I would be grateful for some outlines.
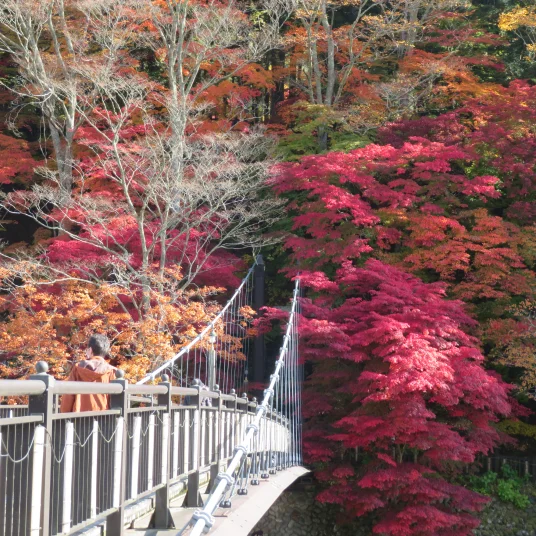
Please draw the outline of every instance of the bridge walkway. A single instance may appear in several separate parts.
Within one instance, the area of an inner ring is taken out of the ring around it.
[[[210,532],[211,536],[247,536],[285,489],[309,471],[303,467],[297,466],[285,470],[260,481],[259,486],[249,486],[247,495],[236,495],[232,501],[232,507],[228,509],[219,509],[215,515],[215,525]],[[177,532],[188,524],[196,508],[182,508],[183,496],[170,503],[170,509],[176,529],[163,530],[147,528],[151,521],[152,513],[147,514],[134,522],[134,528],[126,530],[126,536],[177,536]],[[188,536],[192,529],[187,527],[182,536]],[[205,501],[210,495],[203,493],[202,497]]]

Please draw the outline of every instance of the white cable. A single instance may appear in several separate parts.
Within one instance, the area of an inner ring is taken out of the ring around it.
[[[156,369],[137,382],[139,384],[143,384],[156,378],[159,373],[167,369],[173,365],[175,361],[188,352],[193,346],[207,335],[213,328],[221,317],[223,316],[239,294],[246,283],[253,273],[256,263],[250,268],[250,269],[238,288],[224,307],[212,321],[204,328],[202,332],[195,337],[191,342],[180,350],[174,357],[167,361]]]

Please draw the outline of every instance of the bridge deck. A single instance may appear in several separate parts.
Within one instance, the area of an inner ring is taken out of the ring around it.
[[[247,496],[235,496],[232,501],[232,508],[228,510],[222,509],[217,510],[214,517],[216,521],[210,536],[247,536],[266,512],[289,485],[309,471],[302,467],[292,467],[271,476],[269,480],[261,480],[260,486],[249,486]],[[131,529],[126,532],[127,536],[177,536],[178,531],[191,519],[194,508],[180,508],[181,497],[175,506],[172,502],[171,511],[176,528],[171,530],[161,530],[142,528]],[[136,522],[136,526],[148,525],[150,518],[150,514]],[[187,536],[191,531],[187,530],[183,534]]]

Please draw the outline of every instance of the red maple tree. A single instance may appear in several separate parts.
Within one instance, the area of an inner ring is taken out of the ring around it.
[[[445,285],[427,283],[372,258],[362,268],[345,261],[330,281],[314,272],[302,275],[303,284],[323,291],[318,299],[304,300],[301,332],[303,358],[314,362],[314,371],[309,379],[304,409],[308,423],[305,438],[306,460],[317,468],[316,475],[324,485],[319,500],[341,505],[350,517],[370,514],[375,534],[434,536],[469,534],[479,523],[471,514],[481,509],[488,499],[450,482],[449,478],[480,453],[487,453],[502,439],[491,423],[512,412],[508,400],[508,386],[497,376],[484,370],[477,340],[465,332],[475,323],[465,314],[461,302],[445,300]]]

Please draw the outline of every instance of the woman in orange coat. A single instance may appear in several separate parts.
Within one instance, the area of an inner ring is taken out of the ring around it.
[[[110,343],[106,336],[99,334],[94,334],[89,339],[86,354],[87,359],[81,361],[75,364],[67,381],[97,382],[95,383],[108,383],[115,378],[116,369],[104,360],[109,351],[110,347]],[[84,394],[82,395],[63,395],[61,403],[60,412],[64,413],[71,412],[94,411],[109,409],[110,402],[109,395],[99,394]]]

